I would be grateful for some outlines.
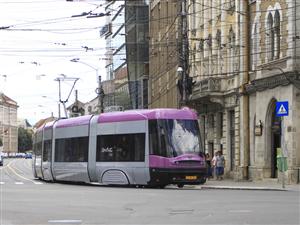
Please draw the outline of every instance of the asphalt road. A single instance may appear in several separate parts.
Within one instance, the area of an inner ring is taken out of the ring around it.
[[[162,189],[111,187],[95,185],[85,185],[54,183],[48,183],[33,179],[31,169],[31,159],[10,159],[5,161],[5,166],[0,168],[0,184],[1,210],[0,225],[66,224],[185,224],[275,224],[300,224],[299,204],[300,198],[298,191],[267,191],[235,190],[204,190],[188,188],[179,189],[172,186]]]

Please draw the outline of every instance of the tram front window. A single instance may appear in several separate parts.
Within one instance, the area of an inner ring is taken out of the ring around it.
[[[203,151],[200,144],[200,136],[199,127],[197,121],[193,120],[174,120],[168,119],[164,120],[151,121],[149,128],[150,138],[150,144],[151,154],[153,154],[168,157],[176,157],[180,155],[187,154],[199,154]]]

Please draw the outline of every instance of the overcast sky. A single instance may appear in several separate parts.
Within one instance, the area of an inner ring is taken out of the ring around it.
[[[86,102],[96,97],[95,90],[97,83],[96,68],[99,69],[99,74],[105,79],[104,61],[98,58],[104,58],[105,50],[105,40],[100,38],[99,31],[105,23],[106,17],[91,18],[81,17],[72,17],[72,15],[79,15],[85,12],[99,13],[104,12],[104,7],[99,5],[105,4],[105,0],[91,1],[69,2],[63,0],[0,0],[0,91],[17,102],[19,106],[18,111],[18,118],[26,118],[33,124],[40,119],[50,116],[52,111],[56,117],[58,114],[58,82],[53,80],[63,74],[69,77],[80,78],[76,84],[75,88],[79,93],[79,101]],[[65,100],[70,92],[73,81],[64,81],[61,86],[62,94],[62,99]],[[80,58],[82,63],[76,63],[69,61],[74,58]],[[67,106],[71,104],[74,100],[74,93],[72,93]]]

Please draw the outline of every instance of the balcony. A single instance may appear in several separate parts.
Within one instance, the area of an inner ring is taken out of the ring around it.
[[[208,92],[221,92],[221,80],[223,79],[219,78],[212,77],[210,78],[209,78],[196,82],[194,89],[193,88],[193,93],[202,94],[206,94]]]
[[[227,92],[228,87],[227,82],[228,84],[228,78],[212,77],[198,81],[195,85],[194,85],[192,94],[190,97],[190,103],[194,103],[198,105],[209,105],[213,106],[214,105],[218,105],[218,107],[223,107],[225,103],[224,99],[225,95]]]

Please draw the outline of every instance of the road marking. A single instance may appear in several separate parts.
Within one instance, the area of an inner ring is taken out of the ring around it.
[[[5,184],[5,182],[0,182],[0,186],[1,185]]]
[[[10,162],[7,166],[13,173],[24,180],[30,181],[30,182],[34,183],[34,181],[32,181],[32,180],[25,177],[17,173],[14,169],[15,168],[10,167],[10,164],[16,160],[14,160]]]
[[[44,183],[38,182],[32,182],[35,184],[40,185]]]
[[[252,212],[252,210],[229,210],[229,213],[248,213]]]
[[[22,182],[15,182],[16,185],[21,185],[25,183]]]
[[[81,224],[82,222],[82,220],[48,220],[48,223],[53,224],[62,224],[60,223],[67,224]]]

